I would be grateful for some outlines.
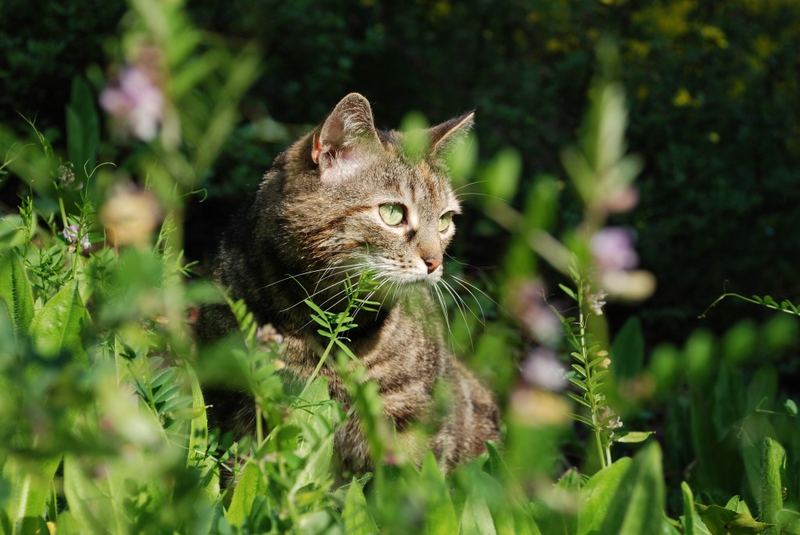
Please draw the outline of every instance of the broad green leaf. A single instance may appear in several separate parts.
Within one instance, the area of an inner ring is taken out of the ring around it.
[[[128,522],[121,509],[122,493],[116,486],[114,475],[107,470],[103,476],[97,478],[88,476],[85,469],[78,458],[69,455],[64,458],[63,472],[64,492],[73,521],[81,527],[81,532],[88,533],[127,533],[126,527]]]
[[[264,478],[258,466],[249,462],[244,467],[240,477],[234,489],[230,504],[225,514],[227,521],[234,526],[239,526],[243,525],[251,511],[255,497],[264,490]]]
[[[291,412],[288,423],[302,428],[305,441],[305,446],[301,453],[307,453],[313,445],[330,435],[333,431],[335,414],[334,407],[330,401],[327,378],[317,377],[309,386],[302,399],[297,401],[298,407]]]
[[[640,373],[644,362],[644,339],[642,334],[641,323],[637,316],[628,319],[623,326],[614,339],[611,349],[611,357],[613,364],[611,368],[617,377],[622,378],[632,378]]]
[[[776,520],[778,525],[779,532],[783,535],[800,535],[800,514],[799,512],[787,509],[783,509],[778,512]]]
[[[0,258],[0,298],[6,303],[17,337],[21,336],[27,332],[33,318],[34,310],[32,289],[20,256],[14,251],[9,251]]]
[[[346,533],[349,535],[370,535],[378,532],[378,529],[368,510],[366,500],[362,488],[357,479],[353,478],[352,482],[346,495],[344,507],[342,514]]]
[[[700,504],[696,504],[696,508],[706,526],[712,535],[747,535],[761,533],[770,526],[767,523],[756,521],[750,514],[737,512],[732,510],[715,505],[707,506]]]
[[[0,250],[14,247],[21,246],[29,239],[29,231],[26,227],[22,219],[19,215],[8,215],[0,218]]]
[[[683,499],[683,526],[685,535],[710,535],[710,532],[698,515],[695,509],[693,495],[690,487],[686,482],[682,482],[681,487]]]
[[[745,501],[741,499],[737,494],[729,499],[725,506],[725,508],[752,516],[750,509]]]
[[[210,499],[216,498],[220,492],[218,469],[213,459],[207,454],[208,444],[208,423],[204,397],[199,383],[193,371],[188,370],[192,388],[192,408],[194,415],[190,423],[190,429],[187,460],[188,466],[193,466],[199,469],[201,473],[201,480]]]
[[[613,497],[617,491],[620,483],[630,468],[631,458],[624,457],[594,474],[580,490],[580,503],[578,513],[577,534],[582,535],[591,533],[599,529],[602,525]]]
[[[6,506],[6,511],[12,522],[17,523],[22,522],[26,519],[42,517],[45,513],[49,499],[52,495],[52,486],[57,467],[61,460],[60,456],[35,460],[18,460],[14,458],[8,458],[3,468],[3,476],[12,483],[12,492]]]
[[[484,498],[474,492],[468,498],[464,506],[461,517],[459,534],[463,535],[497,535],[495,527],[490,510]]]
[[[329,434],[328,437],[316,445],[314,450],[307,456],[305,465],[299,474],[297,475],[293,485],[289,492],[289,499],[293,499],[296,494],[305,486],[312,483],[320,486],[324,486],[329,482],[331,475],[329,470],[333,453],[333,434]]]
[[[46,356],[51,357],[58,355],[62,350],[70,350],[78,354],[82,354],[83,350],[81,342],[81,329],[86,317],[86,312],[79,293],[77,281],[73,280],[56,293],[44,306],[34,319],[31,325],[31,333],[35,346],[39,352]]]
[[[421,478],[425,483],[424,487],[428,493],[425,521],[425,533],[429,535],[449,535],[457,532],[458,522],[455,510],[450,495],[450,490],[447,485],[444,476],[440,470],[433,454],[429,452],[424,458],[421,471]]]
[[[621,534],[656,533],[661,531],[665,522],[664,504],[665,493],[661,463],[661,450],[656,442],[651,442],[634,457],[630,467],[620,483],[608,508],[608,512],[602,524],[601,533],[617,533]]]

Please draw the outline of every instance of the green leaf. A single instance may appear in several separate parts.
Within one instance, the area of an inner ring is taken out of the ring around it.
[[[28,519],[41,517],[45,514],[48,502],[53,492],[52,488],[56,470],[61,460],[60,456],[35,460],[18,460],[12,457],[7,459],[3,468],[3,476],[12,483],[12,490],[10,498],[6,505],[6,512],[13,523],[22,522]]]
[[[416,161],[424,157],[429,145],[429,135],[427,130],[428,124],[424,116],[416,112],[411,112],[403,120],[401,125],[403,150],[406,156],[412,161]]]
[[[379,532],[376,525],[368,510],[366,500],[362,488],[357,479],[353,478],[352,482],[346,495],[344,507],[342,514],[345,528],[345,532],[349,535],[370,535]]]
[[[318,444],[316,445],[314,450],[307,456],[305,465],[301,471],[297,476],[289,492],[289,500],[294,499],[294,496],[304,487],[309,484],[314,484],[320,487],[324,487],[331,477],[330,468],[333,452],[333,434],[330,434]]]
[[[684,356],[685,368],[689,385],[695,390],[700,391],[705,388],[705,384],[710,375],[712,363],[712,355],[714,348],[714,339],[708,331],[698,330],[691,334],[686,343],[684,351]]]
[[[745,501],[741,499],[737,494],[729,499],[725,506],[725,508],[741,513],[745,513],[748,515],[752,516],[750,509]]]
[[[768,528],[769,524],[757,521],[748,513],[741,513],[715,505],[708,506],[696,503],[696,507],[704,523],[712,535],[746,535],[760,533]]]
[[[85,177],[84,168],[90,175],[96,162],[96,154],[99,141],[99,121],[92,94],[88,84],[80,77],[75,76],[72,81],[70,101],[66,111],[67,145],[69,159],[75,167],[76,176]]]
[[[482,178],[486,193],[507,202],[511,201],[516,193],[522,168],[520,155],[514,149],[504,149],[499,152],[484,171]]]
[[[604,533],[657,533],[661,531],[665,522],[664,504],[665,493],[661,463],[661,450],[656,442],[652,442],[636,455],[609,505],[607,514],[600,531]]]
[[[578,300],[576,295],[574,291],[566,285],[559,283],[558,285],[561,290],[568,296],[575,301],[577,301]]]
[[[609,507],[621,483],[631,466],[631,458],[624,457],[594,474],[580,491],[580,503],[578,512],[577,535],[587,535],[600,529],[608,512]]]
[[[20,216],[16,215],[9,215],[0,218],[0,250],[24,245],[29,238],[29,232]]]
[[[690,487],[686,482],[682,482],[681,487],[683,499],[683,504],[684,512],[683,519],[684,535],[711,535],[708,529],[700,518],[695,509],[693,495]]]
[[[430,535],[450,535],[458,532],[458,523],[456,513],[452,501],[449,488],[432,452],[428,452],[423,461],[421,472],[421,478],[425,483],[424,487],[428,494],[425,521],[425,534]]]
[[[614,442],[623,443],[639,443],[643,442],[652,435],[655,433],[652,431],[627,431],[614,438]]]
[[[461,515],[460,529],[459,533],[462,535],[497,535],[494,523],[488,505],[483,497],[473,493],[468,497]]]
[[[622,378],[633,378],[641,372],[644,360],[644,339],[642,334],[641,321],[635,316],[628,319],[623,326],[614,339],[611,349],[611,358],[613,362],[612,369],[617,377]]]
[[[34,315],[33,295],[31,286],[21,259],[15,251],[9,251],[0,260],[0,297],[6,304],[16,333],[19,338],[27,332]]]
[[[73,280],[65,286],[50,299],[36,316],[31,325],[31,334],[36,348],[42,355],[50,357],[58,355],[62,350],[69,350],[79,354],[84,354],[81,342],[81,329],[86,317],[85,309],[79,294],[77,280]]]
[[[778,512],[777,517],[778,528],[781,535],[800,535],[800,513],[788,509],[784,509]]]
[[[244,467],[238,482],[234,488],[230,504],[224,516],[232,526],[242,526],[249,515],[251,511],[255,497],[264,491],[264,479],[258,466],[252,462],[248,462]]]
[[[200,470],[202,483],[209,497],[213,499],[219,496],[220,490],[218,469],[213,459],[207,454],[208,444],[208,423],[205,403],[201,388],[194,371],[188,370],[192,389],[192,410],[194,415],[190,422],[189,440],[188,445],[187,465],[196,467]]]
[[[81,527],[83,533],[101,533],[106,532],[123,533],[128,522],[121,510],[120,495],[116,487],[114,474],[109,473],[110,468],[106,466],[106,472],[102,477],[94,478],[87,475],[78,458],[69,455],[64,458],[63,472],[64,492],[69,510],[75,523]]]

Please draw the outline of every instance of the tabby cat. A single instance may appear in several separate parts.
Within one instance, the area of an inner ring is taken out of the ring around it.
[[[454,234],[453,215],[459,213],[459,204],[449,184],[443,157],[446,147],[472,126],[473,113],[458,117],[429,129],[427,153],[413,158],[404,153],[401,132],[376,130],[370,105],[364,96],[354,93],[343,98],[320,126],[298,140],[277,158],[260,185],[253,205],[226,231],[218,255],[213,276],[237,299],[242,297],[260,324],[272,324],[284,337],[283,351],[288,368],[301,378],[309,376],[319,359],[322,342],[303,300],[313,288],[315,303],[334,310],[343,304],[342,281],[348,273],[368,269],[385,282],[374,298],[382,304],[379,312],[359,314],[357,330],[348,332],[351,349],[362,361],[369,378],[377,382],[387,416],[396,428],[398,439],[416,461],[430,448],[447,469],[482,452],[487,440],[498,440],[498,411],[492,396],[450,353],[442,331],[441,312],[430,291],[443,275],[443,253]],[[357,472],[369,469],[371,461],[357,421],[350,419],[337,430],[334,447],[343,466]],[[235,321],[225,306],[202,310],[199,329],[205,339],[220,337],[235,327]],[[331,395],[347,406],[347,392],[331,366],[320,371],[328,378]],[[421,444],[411,438],[411,427],[419,421],[433,427],[433,434]],[[434,389],[446,392],[447,405],[443,415],[434,416]]]

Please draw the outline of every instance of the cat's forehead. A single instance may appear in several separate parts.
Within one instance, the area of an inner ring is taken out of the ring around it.
[[[398,158],[386,163],[379,172],[375,173],[376,186],[384,191],[380,193],[396,196],[400,200],[425,208],[430,208],[437,211],[455,203],[455,197],[449,184],[446,174],[424,160],[414,163],[410,163]]]

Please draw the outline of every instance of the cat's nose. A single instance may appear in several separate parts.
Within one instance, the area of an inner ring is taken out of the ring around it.
[[[430,256],[422,258],[426,266],[428,274],[434,272],[442,263],[442,256]]]

